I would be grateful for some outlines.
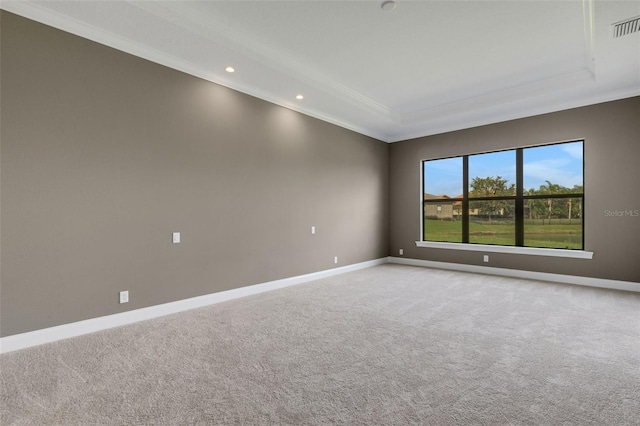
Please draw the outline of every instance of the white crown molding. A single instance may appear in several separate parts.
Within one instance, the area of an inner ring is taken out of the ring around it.
[[[389,107],[288,56],[284,53],[221,22],[211,22],[209,17],[201,16],[185,2],[139,2],[127,1],[127,4],[167,21],[194,35],[226,47],[291,80],[323,93],[343,107],[363,112],[370,116],[369,124],[364,120],[347,118],[307,103],[299,103],[286,99],[260,86],[260,82],[240,82],[225,75],[212,72],[203,66],[136,42],[57,12],[47,7],[46,2],[4,0],[0,5],[3,9],[142,58],[203,79],[378,140],[390,143],[522,118],[639,95],[639,87],[613,88],[611,84],[606,86],[595,80],[595,52],[593,0],[582,0],[584,25],[585,61],[572,72],[553,76],[453,102],[445,102],[417,110],[399,107]]]
[[[473,111],[474,118],[454,116],[447,117],[447,120],[435,120],[425,121],[428,125],[428,131],[419,131],[411,133],[404,132],[390,135],[388,143],[392,143],[425,137],[487,125],[494,124],[556,112],[617,100],[640,96],[640,86],[628,87],[605,93],[585,93],[572,98],[564,98],[560,101],[547,101],[543,104],[535,105],[525,105],[521,108],[516,108],[500,113],[493,111],[488,114],[483,114],[483,111]]]
[[[467,98],[457,101],[442,104],[397,116],[399,121],[406,125],[417,122],[432,121],[452,116],[481,111],[488,107],[494,108],[501,105],[512,104],[517,101],[547,93],[573,85],[594,82],[593,76],[589,68],[583,67],[576,71],[555,75],[548,78],[494,91],[481,95]]]
[[[387,257],[373,260],[294,277],[277,280],[191,298],[115,314],[33,331],[0,338],[0,354],[57,341],[146,320],[244,297],[308,282],[341,274],[387,263]]]
[[[83,22],[58,13],[29,1],[8,1],[4,0],[0,5],[2,9],[87,39],[98,43],[150,61],[226,87],[309,116],[384,142],[389,142],[389,136],[321,112],[301,104],[294,104],[283,100],[258,87],[229,80],[208,72],[198,65],[138,43]]]
[[[593,0],[583,0],[583,11],[584,29],[585,45],[586,49],[585,54],[585,60],[587,64],[587,67],[595,79],[596,72],[595,43],[595,28],[594,9]]]
[[[392,112],[388,107],[334,80],[268,44],[264,43],[245,33],[236,30],[210,15],[205,17],[189,7],[189,3],[183,4],[156,2],[129,2],[133,5],[162,19],[171,19],[171,22],[179,26],[186,31],[199,35],[217,44],[221,38],[225,40],[226,45],[272,69],[276,70],[292,79],[301,81],[320,91],[324,92],[374,114],[390,117]]]

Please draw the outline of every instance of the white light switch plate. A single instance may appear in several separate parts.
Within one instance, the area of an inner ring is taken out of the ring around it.
[[[173,232],[173,243],[180,243],[181,241],[181,237],[180,232]]]

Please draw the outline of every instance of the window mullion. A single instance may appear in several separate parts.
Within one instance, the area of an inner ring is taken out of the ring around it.
[[[462,212],[462,243],[469,243],[469,176],[468,170],[469,160],[469,156],[465,155],[463,158],[463,189]]]
[[[524,246],[524,206],[523,161],[523,149],[519,147],[516,151],[516,190],[515,213],[515,246]]]

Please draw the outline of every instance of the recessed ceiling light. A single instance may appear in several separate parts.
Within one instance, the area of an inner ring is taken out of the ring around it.
[[[396,8],[396,4],[395,1],[389,0],[388,1],[384,1],[381,5],[382,10],[387,11],[391,11],[395,9]]]
[[[299,93],[296,97],[296,99],[300,100],[304,99],[304,96],[300,94]]]
[[[235,69],[233,67],[229,66],[225,68],[225,71],[229,72],[227,73],[231,73],[235,72]]]

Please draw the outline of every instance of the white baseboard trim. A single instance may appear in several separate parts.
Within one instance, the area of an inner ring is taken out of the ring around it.
[[[538,272],[508,269],[395,257],[386,257],[378,259],[317,272],[210,294],[106,316],[76,322],[0,338],[0,354],[27,348],[137,322],[252,295],[366,268],[388,263],[503,276],[571,284],[611,289],[640,292],[640,283],[632,282]]]
[[[0,338],[0,354],[95,332],[107,329],[205,306],[303,283],[348,272],[388,263],[388,257],[378,259],[317,272],[248,286],[201,296],[105,316],[52,327]]]
[[[393,257],[389,257],[389,263],[433,268],[476,273],[505,276],[510,277],[562,283],[627,291],[640,292],[640,283],[627,281],[623,281],[586,277],[548,273],[491,267],[432,261],[416,259]]]

